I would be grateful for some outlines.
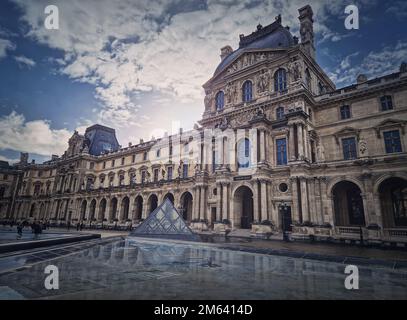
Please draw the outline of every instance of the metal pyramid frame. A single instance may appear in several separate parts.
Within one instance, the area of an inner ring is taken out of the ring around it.
[[[153,211],[135,230],[131,232],[131,236],[149,237],[162,238],[180,238],[194,240],[198,237],[188,226],[169,199],[167,197],[164,202]]]

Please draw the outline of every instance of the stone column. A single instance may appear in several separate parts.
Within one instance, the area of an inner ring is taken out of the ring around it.
[[[289,129],[289,133],[288,150],[288,157],[290,160],[294,160],[296,159],[295,150],[295,142],[294,129],[294,125],[291,125]],[[275,161],[275,165],[277,163],[276,159]]]
[[[293,200],[292,210],[292,214],[293,220],[299,222],[300,220],[299,212],[298,193],[299,191],[297,187],[297,178],[296,177],[291,179],[292,198]]]
[[[260,162],[263,163],[265,162],[265,132],[262,128],[260,131]]]
[[[309,182],[308,186],[309,188],[309,206],[310,218],[312,222],[316,223],[320,223],[320,222],[316,213],[316,206],[315,187],[315,179],[310,179]]]
[[[222,185],[219,183],[217,183],[216,188],[217,186],[217,191],[216,208],[216,219],[217,221],[221,221],[223,219],[221,213],[221,207]]]
[[[307,159],[310,159],[311,157],[309,153],[308,136],[308,132],[307,125],[305,125],[303,126],[304,146],[304,154]]]
[[[300,122],[297,127],[297,131],[298,137],[297,135],[298,149],[298,156],[300,160],[304,155],[303,130],[303,126]]]
[[[260,221],[261,216],[260,218],[259,205],[259,189],[258,182],[256,179],[254,184],[253,205],[253,211],[254,219],[256,222]]]
[[[268,214],[267,195],[267,181],[262,180],[261,183],[261,221],[268,220]]]
[[[310,221],[309,211],[308,202],[308,191],[307,182],[306,178],[300,178],[301,197],[302,201],[301,200],[302,209],[303,221]]]
[[[222,219],[227,219],[229,218],[228,213],[228,186],[226,183],[222,183],[222,194],[223,192],[222,199]]]
[[[195,193],[193,201],[193,211],[192,218],[193,220],[198,219],[199,215],[199,205],[200,201],[199,192],[199,187],[195,187]]]
[[[200,212],[199,219],[204,219],[206,218],[205,211],[205,201],[206,203],[205,194],[205,187],[201,187],[200,198]]]

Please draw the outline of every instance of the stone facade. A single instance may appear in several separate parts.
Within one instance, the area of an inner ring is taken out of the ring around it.
[[[1,212],[3,217],[53,219],[57,221],[135,222],[145,218],[164,198],[169,197],[187,221],[198,228],[220,230],[245,228],[275,232],[287,230],[301,237],[325,237],[350,240],[360,239],[361,235],[370,241],[389,242],[407,242],[407,141],[406,137],[407,113],[407,70],[403,63],[399,72],[371,80],[361,75],[356,84],[338,90],[315,60],[312,8],[308,6],[300,9],[301,43],[282,24],[280,15],[270,26],[260,26],[249,36],[241,35],[239,48],[234,51],[229,45],[221,49],[221,62],[212,78],[205,85],[205,109],[199,126],[193,130],[121,148],[107,149],[97,154],[90,149],[93,137],[75,133],[65,154],[41,165],[21,163],[10,168],[16,195]],[[111,134],[115,130],[104,128]]]

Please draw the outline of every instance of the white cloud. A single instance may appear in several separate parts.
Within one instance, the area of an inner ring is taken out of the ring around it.
[[[19,162],[19,159],[11,159],[4,156],[0,155],[0,161],[6,161],[10,164],[13,164]]]
[[[62,154],[67,148],[67,142],[72,133],[65,129],[54,130],[50,127],[50,123],[45,120],[26,121],[24,116],[13,111],[13,112],[6,116],[0,117],[0,150],[9,150],[27,152],[45,156],[49,156],[53,154]]]
[[[8,51],[16,50],[15,49],[16,47],[14,43],[13,44],[10,40],[4,39],[0,39],[0,59],[5,58],[7,55]]]
[[[14,58],[15,60],[21,68],[22,67],[33,68],[36,64],[34,60],[31,59],[24,56],[15,56]]]
[[[48,0],[27,1],[23,0],[12,0],[22,8],[24,13],[22,19],[30,25],[28,36],[49,47],[62,50],[66,54],[64,60],[55,61],[57,70],[78,82],[90,83],[95,86],[95,96],[101,101],[101,109],[98,114],[98,121],[118,129],[119,135],[129,135],[128,131],[133,128],[168,127],[168,122],[176,118],[182,122],[188,119],[191,124],[198,119],[203,109],[203,91],[202,86],[212,75],[219,62],[220,48],[228,44],[237,49],[240,33],[248,34],[253,31],[258,23],[266,25],[274,21],[274,17],[281,13],[284,25],[289,25],[292,32],[298,34],[299,25],[298,16],[298,9],[309,3],[309,0],[225,1],[208,0],[205,6],[196,6],[197,1],[177,0],[89,0],[53,1],[59,8],[60,16],[60,30],[47,31],[43,26],[44,16],[44,7],[49,4]],[[312,5],[315,15],[315,32],[326,41],[338,41],[350,35],[331,31],[327,26],[328,17],[343,15],[344,7],[343,0],[315,1]],[[161,109],[154,107],[155,115],[150,112],[151,105],[140,105],[139,94],[145,95],[159,93],[166,101],[155,100],[161,105]],[[354,1],[364,6],[372,5],[377,1],[367,0]],[[141,118],[146,112],[151,116],[151,121]],[[161,116],[168,113],[168,120]],[[186,109],[188,103],[190,108]]]
[[[364,74],[371,78],[378,77],[391,72],[397,72],[402,62],[406,62],[407,52],[407,41],[399,41],[395,46],[387,46],[378,51],[372,51],[365,57],[362,60],[358,65],[352,65],[351,58],[358,56],[357,52],[348,56],[341,62],[340,67],[334,72],[328,73],[329,76],[340,85],[348,85],[356,82],[357,75]]]

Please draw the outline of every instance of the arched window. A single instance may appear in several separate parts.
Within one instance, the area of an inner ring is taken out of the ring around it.
[[[238,167],[241,168],[248,168],[250,165],[250,140],[246,138],[240,140],[237,145],[237,157]]]
[[[276,119],[278,120],[282,120],[284,117],[284,108],[282,107],[278,107],[276,110]]]
[[[283,69],[278,69],[275,74],[274,76],[275,86],[275,91],[278,92],[283,92],[287,90],[287,82],[286,71]]]
[[[305,72],[305,78],[306,84],[308,89],[311,90],[311,75],[309,69],[307,68]]]
[[[248,80],[244,82],[242,89],[242,98],[243,102],[250,102],[252,99],[252,82]]]
[[[218,111],[223,110],[224,106],[224,93],[225,92],[222,91],[218,92],[215,98],[216,102],[216,108]]]

